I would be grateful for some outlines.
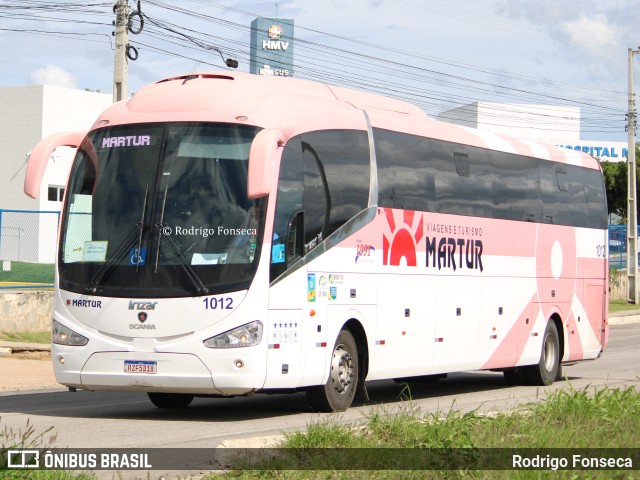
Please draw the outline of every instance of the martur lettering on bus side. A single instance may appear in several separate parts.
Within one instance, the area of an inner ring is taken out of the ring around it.
[[[426,266],[435,268],[437,266],[438,270],[445,268],[450,268],[455,271],[459,268],[475,269],[483,271],[482,256],[483,248],[483,244],[481,240],[449,237],[426,237]]]

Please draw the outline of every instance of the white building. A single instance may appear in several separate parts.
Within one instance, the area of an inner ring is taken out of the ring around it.
[[[439,120],[495,133],[510,135],[514,137],[550,144],[583,151],[601,160],[610,161],[622,161],[626,159],[627,151],[627,142],[596,141],[582,140],[580,136],[581,111],[579,107],[565,106],[556,106],[533,104],[506,104],[482,101],[469,104],[442,112],[439,116]]]
[[[41,214],[29,213],[25,211],[39,211],[58,212],[75,150],[68,148],[56,150],[45,172],[38,199],[31,199],[22,192],[28,155],[37,142],[50,134],[71,130],[88,130],[103,110],[112,103],[112,95],[45,85],[29,86],[0,87],[0,178],[0,260],[8,260],[53,263],[55,254],[55,245],[58,217],[57,213]]]

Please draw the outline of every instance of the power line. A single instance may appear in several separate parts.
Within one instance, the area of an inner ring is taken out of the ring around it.
[[[379,45],[296,25],[301,35],[295,39],[296,55],[294,66],[296,76],[359,88],[371,92],[389,95],[412,102],[427,110],[441,111],[452,106],[497,98],[512,103],[547,103],[582,107],[582,124],[604,133],[623,129],[625,109],[616,107],[625,93],[614,90],[598,89],[583,85],[557,82],[450,61],[402,50],[386,45]],[[131,44],[155,54],[215,67],[220,64],[210,58],[210,50],[219,49],[233,55],[246,65],[250,60],[247,41],[250,29],[249,25],[155,0],[144,0],[146,25],[143,35],[130,40]],[[0,4],[0,17],[23,23],[44,21],[62,24],[73,24],[91,29],[112,26],[108,23],[95,21],[96,16],[107,16],[112,20],[112,4],[100,3],[84,4],[80,2],[20,1],[8,0]],[[1,29],[28,34],[69,36],[76,39],[91,35],[74,30],[67,32],[42,29]],[[259,15],[213,1],[190,0],[194,3],[216,8],[225,13],[255,17]],[[551,113],[541,116],[529,127],[543,129],[554,123],[567,120]],[[506,122],[504,116],[498,111],[491,116],[497,124]],[[478,79],[478,75],[504,79],[500,82]],[[163,17],[163,12],[171,12],[171,22]],[[192,26],[185,27],[179,18],[189,21]],[[203,25],[215,25],[216,35],[211,34],[212,29]],[[466,73],[453,73],[451,68]]]

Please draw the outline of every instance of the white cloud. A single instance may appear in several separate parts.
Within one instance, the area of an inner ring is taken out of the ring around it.
[[[30,74],[32,84],[43,84],[62,87],[73,88],[77,88],[77,83],[74,76],[62,68],[55,65],[50,64],[45,67],[37,69]]]
[[[611,25],[606,23],[605,19],[601,15],[594,18],[589,18],[583,17],[567,22],[562,25],[562,29],[570,41],[572,45],[580,46],[584,49],[595,55],[602,54],[601,46],[607,46],[615,45],[618,41],[615,33]]]

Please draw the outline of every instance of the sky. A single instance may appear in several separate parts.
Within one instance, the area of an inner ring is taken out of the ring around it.
[[[141,33],[129,36],[129,43],[139,51],[137,61],[129,61],[129,93],[164,77],[200,71],[227,70],[222,58],[212,47],[239,61],[238,71],[249,71],[249,24],[257,16],[295,20],[294,70],[296,76],[386,94],[416,103],[432,116],[453,107],[479,101],[580,107],[583,139],[626,141],[628,48],[640,49],[640,0],[327,0],[321,1],[299,0],[139,0],[144,23]],[[44,84],[113,92],[113,1],[0,0],[0,86]],[[635,90],[640,90],[640,57],[635,55]],[[545,128],[556,120],[553,114],[536,128]],[[137,11],[138,0],[129,0],[130,11]],[[509,121],[496,117],[496,123]]]

